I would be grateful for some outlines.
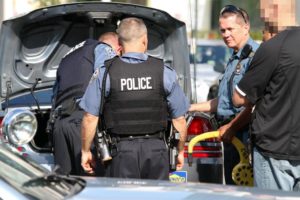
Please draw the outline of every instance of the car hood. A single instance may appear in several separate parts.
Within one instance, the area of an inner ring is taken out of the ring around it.
[[[92,38],[97,39],[101,33],[115,30],[119,21],[126,17],[138,17],[143,19],[148,28],[148,36],[149,40],[148,51],[149,54],[163,59],[173,67],[178,74],[180,83],[188,96],[190,95],[189,60],[186,30],[186,27],[184,23],[172,17],[168,13],[156,9],[129,4],[113,3],[94,2],[92,3],[83,3],[65,4],[39,9],[31,12],[23,16],[4,21],[1,26],[0,41],[0,82],[1,88],[0,95],[1,101],[5,97],[14,95],[30,89],[33,87],[37,89],[52,87],[55,80],[57,68],[63,56],[74,46],[80,42],[88,38]]]
[[[71,199],[88,199],[90,200],[95,199],[118,200],[133,200],[137,199],[150,200],[156,199],[173,200],[188,200],[203,199],[226,200],[239,199],[247,200],[249,199],[254,200],[285,199],[297,199],[299,194],[295,192],[285,192],[279,191],[261,190],[256,188],[252,188],[232,186],[227,186],[214,184],[196,183],[182,183],[178,184],[164,181],[133,179],[102,178],[89,177],[85,177],[87,184],[85,189]]]

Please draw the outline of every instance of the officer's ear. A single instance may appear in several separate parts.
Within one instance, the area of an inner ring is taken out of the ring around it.
[[[148,47],[148,38],[146,33],[143,37],[142,42],[145,48],[144,52],[146,52]]]

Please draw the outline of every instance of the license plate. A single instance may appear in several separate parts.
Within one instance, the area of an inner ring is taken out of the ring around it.
[[[178,183],[186,183],[187,181],[187,171],[173,171],[175,172],[170,172],[169,175],[169,179],[171,182]]]

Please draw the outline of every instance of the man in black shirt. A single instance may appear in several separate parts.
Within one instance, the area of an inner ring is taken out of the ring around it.
[[[237,86],[233,95],[233,102],[235,106],[241,106],[243,105],[248,107],[243,114],[246,116],[247,112],[255,105],[252,113],[251,130],[251,135],[253,139],[254,149],[253,155],[254,169],[254,177],[256,186],[267,189],[300,190],[300,116],[299,112],[300,108],[300,59],[298,50],[300,45],[300,27],[294,27],[296,23],[295,16],[295,4],[294,0],[277,1],[273,0],[261,0],[260,4],[262,17],[269,26],[274,26],[279,33],[269,40],[263,43],[257,51],[248,70],[243,78]],[[239,124],[239,120],[235,119],[235,124]]]

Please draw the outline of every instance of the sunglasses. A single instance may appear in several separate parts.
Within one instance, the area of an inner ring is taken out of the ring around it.
[[[225,13],[235,13],[240,14],[243,18],[243,19],[247,25],[247,21],[245,16],[242,10],[239,8],[233,5],[227,5],[221,9],[220,14],[221,15],[223,15]]]

